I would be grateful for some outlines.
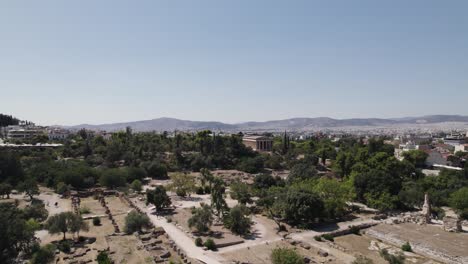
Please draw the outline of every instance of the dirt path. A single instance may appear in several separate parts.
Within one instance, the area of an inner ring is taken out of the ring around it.
[[[180,248],[191,258],[199,260],[209,264],[221,264],[224,259],[212,252],[208,251],[204,251],[202,248],[195,246],[194,241],[185,233],[172,224],[167,222],[165,218],[153,214],[153,211],[151,210],[141,202],[135,199],[134,201],[136,205],[142,209],[146,213],[153,223],[155,225],[163,228],[169,236],[177,245]]]

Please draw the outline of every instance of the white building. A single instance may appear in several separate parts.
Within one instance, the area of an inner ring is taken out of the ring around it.
[[[56,128],[48,130],[48,136],[49,140],[63,140],[67,139],[70,135],[70,131],[68,130],[63,129],[59,128]]]
[[[32,138],[36,136],[43,135],[45,134],[45,128],[43,127],[39,127],[32,125],[16,125],[14,126],[9,126],[5,128],[5,132],[7,140],[8,139],[27,139]]]
[[[468,144],[462,144],[455,146],[454,154],[455,153],[460,151],[463,152],[468,152]]]

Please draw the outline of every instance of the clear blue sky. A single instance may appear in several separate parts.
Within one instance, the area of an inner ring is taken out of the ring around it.
[[[101,123],[149,119],[163,116],[195,120],[215,120],[229,122],[324,116],[339,118],[358,117],[395,117],[431,114],[468,114],[468,1],[461,0],[441,1],[420,0],[388,1],[329,1],[259,1],[247,0],[225,1],[147,1],[89,0],[71,1],[55,0],[27,1],[16,0],[0,2],[0,112],[8,113],[43,124]]]

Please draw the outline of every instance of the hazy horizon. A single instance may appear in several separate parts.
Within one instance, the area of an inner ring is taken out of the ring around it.
[[[468,115],[466,104],[468,97],[468,33],[468,1],[403,1],[379,2],[367,0],[358,2],[342,1],[249,1],[223,2],[210,0],[184,3],[148,1],[91,1],[67,2],[46,0],[34,2],[11,1],[0,3],[0,57],[0,90],[2,97],[1,112],[46,125],[101,124],[147,120],[165,116],[177,119],[234,123],[285,119],[299,117],[364,118],[392,118],[438,114]]]

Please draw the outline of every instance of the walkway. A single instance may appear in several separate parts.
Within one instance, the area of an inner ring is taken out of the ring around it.
[[[142,202],[135,199],[132,199],[136,206],[137,206],[145,212],[156,227],[157,226],[162,227],[169,236],[177,245],[181,249],[187,254],[187,256],[193,259],[196,259],[208,264],[221,264],[224,259],[212,252],[208,251],[204,251],[202,247],[197,247],[192,239],[185,233],[170,222],[169,224],[165,218],[153,214],[153,211],[144,205]]]

